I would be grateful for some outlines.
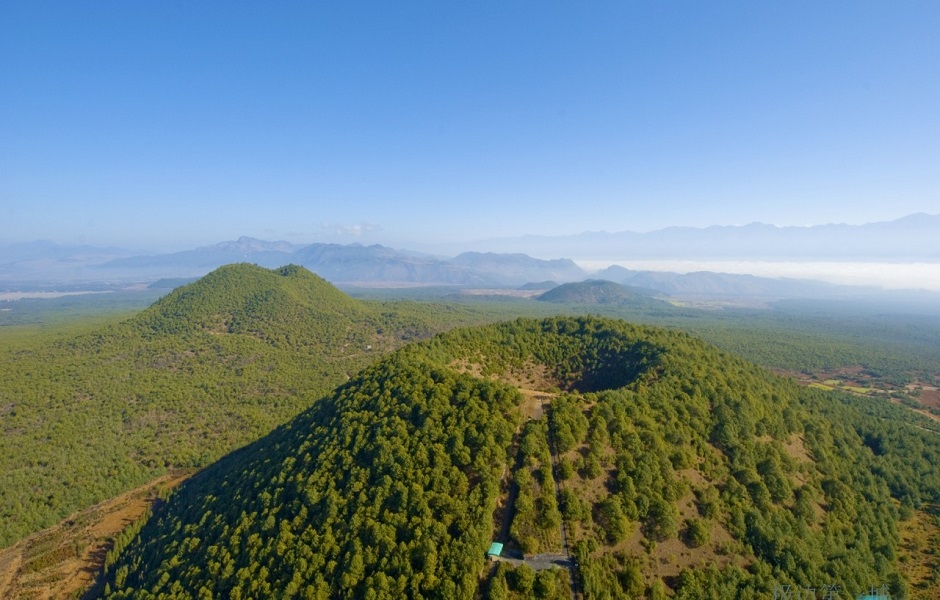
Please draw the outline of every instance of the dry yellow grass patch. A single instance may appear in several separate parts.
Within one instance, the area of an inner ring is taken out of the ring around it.
[[[117,497],[75,514],[55,526],[28,537],[0,552],[0,599],[58,599],[75,598],[90,587],[103,567],[105,557],[112,544],[111,540],[125,528],[136,521],[157,500],[160,490],[173,488],[190,476],[191,472],[163,476]]]
[[[925,600],[940,600],[940,506],[933,506],[929,511],[917,511],[912,519],[900,523],[899,531],[901,539],[898,555],[898,569],[909,585],[912,599]]]

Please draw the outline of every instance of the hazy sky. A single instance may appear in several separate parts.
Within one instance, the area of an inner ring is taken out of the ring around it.
[[[245,236],[301,242],[334,241],[430,242],[520,235],[656,229],[671,225],[863,223],[940,210],[940,3],[893,1],[681,2],[677,1],[557,2],[436,1],[432,2],[223,2],[3,0],[0,4],[0,244],[37,239],[163,249],[181,248]]]

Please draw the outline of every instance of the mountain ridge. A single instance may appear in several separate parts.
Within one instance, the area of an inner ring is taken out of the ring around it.
[[[524,252],[538,256],[555,254],[558,248],[564,248],[567,256],[576,260],[667,259],[737,259],[882,261],[886,262],[916,260],[934,262],[940,259],[940,250],[933,241],[940,236],[940,215],[918,213],[890,221],[868,223],[861,225],[831,224],[808,226],[777,226],[760,223],[744,225],[716,225],[703,228],[691,227],[669,227],[644,233],[628,231],[614,232],[588,232],[559,236],[530,235],[514,238],[494,238],[474,243],[473,248],[482,247],[499,252]]]
[[[933,241],[940,238],[940,215],[916,214],[898,220],[857,226],[840,224],[806,227],[779,227],[761,224],[700,228],[674,227],[647,233],[583,233],[570,236],[527,236],[467,244],[452,258],[380,245],[318,243],[303,245],[282,241],[271,242],[247,237],[169,254],[132,255],[120,249],[83,247],[70,249],[46,243],[21,244],[0,248],[0,285],[14,292],[25,289],[54,289],[54,282],[88,281],[113,287],[132,282],[198,277],[227,263],[250,262],[269,269],[295,262],[335,283],[365,285],[443,285],[485,287],[517,287],[530,282],[551,280],[566,283],[604,275],[591,274],[571,259],[615,263],[619,260],[633,262],[671,258],[696,261],[748,260],[760,262],[829,260],[853,262],[871,260],[887,262],[918,261],[927,265],[940,264],[940,248]],[[806,280],[764,278],[765,296],[803,297],[810,294],[837,295],[846,291]],[[755,279],[746,284],[725,275],[713,279],[711,293],[718,293],[717,285],[721,280],[729,284],[723,293],[733,295],[742,289],[756,296]],[[689,280],[672,278],[677,294]],[[535,258],[562,254],[569,258]]]
[[[831,223],[801,226],[788,225],[781,226],[760,222],[754,222],[744,225],[712,225],[703,227],[685,226],[670,226],[645,232],[626,230],[609,232],[601,230],[559,235],[527,234],[516,237],[505,237],[463,242],[468,248],[455,254],[497,252],[502,254],[531,253],[523,250],[494,250],[492,246],[498,246],[505,241],[518,240],[542,241],[575,240],[581,238],[622,236],[626,239],[632,237],[654,239],[660,237],[666,238],[677,233],[708,234],[716,233],[749,235],[754,232],[765,234],[769,233],[856,232],[864,236],[871,232],[895,232],[904,233],[915,230],[932,235],[940,228],[940,215],[920,212],[907,215],[891,220],[870,222],[861,224]],[[126,256],[135,254],[131,250],[114,246],[103,247],[86,244],[61,244],[46,240],[37,240],[29,242],[16,242],[0,247],[0,264],[57,255],[76,251],[93,252],[97,254],[109,253]],[[214,249],[228,251],[235,250],[243,252],[293,252],[311,245],[362,245],[357,243],[341,244],[326,242],[300,243],[261,240],[250,236],[242,236],[236,240],[225,241],[171,253],[176,254]],[[167,256],[168,254],[152,254],[148,256]]]

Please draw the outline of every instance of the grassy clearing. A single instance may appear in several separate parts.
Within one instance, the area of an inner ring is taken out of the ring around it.
[[[921,600],[940,600],[940,506],[935,505],[924,511],[917,511],[912,518],[900,524],[901,543],[898,554],[900,571],[905,577],[909,586],[911,598]]]

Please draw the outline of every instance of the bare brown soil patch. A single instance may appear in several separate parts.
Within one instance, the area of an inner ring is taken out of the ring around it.
[[[707,484],[707,480],[697,468],[687,468],[676,472],[677,477],[685,479],[693,488],[702,486]]]
[[[615,553],[622,552],[624,555],[638,559],[646,565],[643,570],[647,586],[659,579],[669,582],[678,576],[686,568],[713,565],[722,568],[730,564],[744,568],[752,561],[737,550],[729,551],[737,546],[730,533],[719,523],[711,521],[710,542],[700,547],[693,548],[680,538],[674,537],[651,545],[638,526],[624,542],[613,548],[605,548],[597,554]],[[693,495],[689,494],[678,502],[681,522],[697,515]]]
[[[513,386],[548,392],[559,388],[559,383],[550,373],[547,366],[543,364],[539,364],[529,361],[524,364],[521,368],[511,368],[508,373],[501,376],[500,380]]]
[[[723,549],[734,544],[731,534],[719,524],[712,523],[711,539],[710,543],[698,548],[691,548],[684,542],[677,538],[673,538],[657,544],[650,554],[652,569],[647,572],[648,584],[657,579],[669,580],[678,576],[683,570],[694,567],[703,567],[707,565],[713,565],[719,568],[732,564],[743,568],[749,565],[751,561],[738,552],[727,552]]]
[[[449,366],[461,373],[468,373],[477,376],[482,376],[482,366],[478,363],[471,362],[470,360],[464,359],[452,361]]]
[[[815,372],[800,372],[777,369],[771,369],[775,374],[794,379],[803,385],[816,384],[827,382],[838,382],[830,386],[849,390],[853,389],[872,388],[882,392],[892,387],[885,384],[865,371],[863,366],[855,366],[847,366],[836,370]]]
[[[792,435],[789,439],[784,442],[783,446],[788,456],[795,460],[798,464],[805,464],[814,462],[813,458],[809,451],[805,445],[805,440],[802,435]],[[798,476],[800,485],[805,484],[805,477]]]
[[[520,408],[524,424],[525,420],[542,418],[544,414],[544,405],[550,404],[553,398],[557,395],[558,383],[550,374],[547,366],[529,361],[519,367],[514,367],[503,373],[488,376],[487,378],[514,386],[523,395],[523,401]],[[464,359],[453,362],[450,366],[460,372],[484,379],[484,366],[480,363]]]
[[[614,546],[603,546],[594,555],[617,554],[637,559],[642,563],[647,586],[659,579],[667,581],[675,578],[686,568],[711,564],[721,567],[732,564],[742,567],[748,566],[752,560],[742,554],[732,536],[718,521],[710,520],[710,542],[700,547],[692,548],[682,539],[685,520],[698,517],[694,493],[690,491],[678,501],[680,536],[651,544],[644,534],[640,523],[633,523],[633,531],[624,541]],[[611,472],[605,472],[604,476],[588,481],[580,480],[576,488],[580,498],[594,504],[607,494],[604,483]],[[677,474],[694,486],[706,483],[704,476],[695,468],[681,470]],[[569,535],[572,541],[590,537],[594,532],[584,529],[582,522],[570,523]],[[568,455],[572,455],[577,451],[571,451]]]
[[[521,366],[509,368],[506,372],[488,376],[489,379],[506,383],[515,387],[545,392],[557,391],[560,383],[551,375],[547,366],[543,364],[528,361]],[[463,359],[453,362],[450,366],[459,372],[473,375],[477,377],[484,377],[484,365],[469,359]]]
[[[929,408],[940,409],[940,388],[928,385],[912,384],[907,386],[907,391],[916,393],[918,401],[924,406]]]
[[[862,367],[855,366],[829,372],[805,373],[782,370],[772,370],[775,374],[793,379],[801,385],[819,387],[826,389],[837,389],[863,395],[879,394],[918,413],[940,423],[940,416],[935,413],[940,412],[940,387],[917,381],[900,388],[886,383],[865,373]],[[927,410],[920,410],[907,403],[902,403],[893,397],[898,392],[904,392]]]
[[[863,367],[857,366],[850,366],[833,371],[823,375],[828,379],[839,379],[845,387],[873,387],[876,379],[865,373]]]
[[[523,397],[523,401],[520,408],[524,419],[529,419],[536,420],[542,418],[545,404],[550,404],[555,395],[541,391],[522,388],[517,388]]]
[[[164,475],[140,487],[71,516],[57,525],[28,537],[0,552],[0,599],[57,599],[76,598],[91,586],[103,567],[106,554],[113,544],[113,538],[143,515],[148,508],[158,501],[160,492],[173,488],[190,476],[192,471]]]
[[[655,573],[650,574],[665,579],[676,577],[683,570],[690,567],[711,564],[721,567],[733,562],[739,566],[746,566],[746,561],[736,553],[732,555],[720,553],[719,549],[733,543],[733,539],[729,532],[717,522],[711,522],[710,542],[698,548],[691,548],[679,538],[672,538],[656,544],[650,553],[655,566]],[[693,494],[689,493],[677,502],[681,523],[688,519],[698,516]]]

